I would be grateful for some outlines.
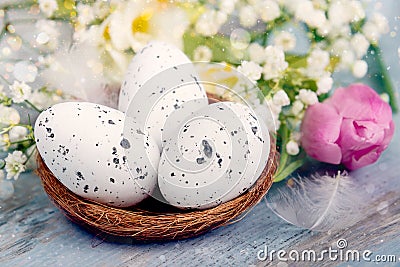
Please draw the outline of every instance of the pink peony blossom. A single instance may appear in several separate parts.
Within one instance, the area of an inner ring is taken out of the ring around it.
[[[380,98],[380,96],[371,88],[362,84],[353,84],[346,88],[338,88],[331,97],[322,103],[318,103],[309,107],[306,112],[301,126],[302,136],[301,143],[307,154],[312,157],[320,161],[335,164],[343,163],[349,170],[354,170],[373,163],[377,160],[382,152],[386,149],[392,138],[394,133],[394,124],[392,118],[392,112],[390,106]]]

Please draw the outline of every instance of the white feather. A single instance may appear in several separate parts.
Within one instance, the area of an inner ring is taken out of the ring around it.
[[[345,173],[339,174],[334,177],[327,175],[315,175],[305,178],[292,179],[293,183],[284,184],[267,194],[266,198],[268,206],[280,217],[290,223],[298,226],[304,228],[317,231],[332,231],[346,228],[354,224],[361,219],[362,193],[359,187],[351,177]]]

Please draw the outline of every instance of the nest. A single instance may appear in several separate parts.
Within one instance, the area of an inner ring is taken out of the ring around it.
[[[276,170],[278,159],[274,138],[271,142],[271,148],[268,161],[261,175],[253,186],[243,194],[236,198],[212,208],[201,210],[182,210],[157,201],[150,197],[133,207],[127,208],[117,208],[108,206],[85,199],[73,193],[60,182],[47,167],[39,154],[37,158],[38,168],[36,172],[41,179],[45,191],[54,203],[68,218],[92,232],[108,236],[129,237],[140,241],[175,240],[193,237],[222,226],[236,222],[261,200],[270,188],[273,181],[272,177]]]

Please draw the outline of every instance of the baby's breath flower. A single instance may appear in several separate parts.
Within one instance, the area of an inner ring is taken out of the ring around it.
[[[248,48],[248,52],[249,54],[250,60],[256,63],[260,64],[264,62],[266,58],[265,50],[266,49],[257,43],[251,43]]]
[[[310,77],[316,77],[320,76],[320,73],[323,72],[330,62],[330,57],[328,52],[320,49],[316,49],[312,51],[307,59],[307,72]]]
[[[6,166],[5,164],[5,169],[7,173],[7,179],[12,179],[13,177],[16,181],[18,179],[20,174],[26,170],[25,162],[27,161],[27,158],[25,154],[21,151],[14,151],[13,153],[9,153],[5,160]]]
[[[249,5],[247,5],[240,8],[239,13],[240,24],[245,27],[250,27],[254,26],[257,22],[257,15],[255,10],[253,6]]]
[[[259,13],[260,16],[263,21],[266,22],[272,21],[276,19],[281,15],[281,11],[278,4],[274,1],[270,0],[261,0],[256,4],[256,8]]]
[[[263,69],[261,66],[254,62],[250,61],[243,61],[241,65],[237,68],[239,72],[243,73],[244,75],[252,81],[256,81],[260,79]]]
[[[200,45],[194,50],[193,59],[196,61],[204,61],[208,62],[211,61],[212,57],[212,51],[209,47],[204,45]]]
[[[302,103],[300,100],[295,100],[292,105],[291,108],[291,113],[296,116],[300,114],[301,111],[303,111],[304,107],[303,101]]]
[[[77,9],[78,17],[78,22],[83,25],[87,25],[88,24],[95,19],[95,17],[94,10],[92,6],[80,3],[79,3],[76,8]]]
[[[22,126],[15,126],[11,128],[8,134],[9,134],[9,138],[10,142],[15,142],[20,141],[26,139],[28,132],[27,128]]]
[[[264,79],[269,80],[274,78],[278,78],[284,70],[288,67],[288,63],[285,61],[285,57],[284,52],[280,47],[272,46],[268,46],[265,50],[266,57],[265,60],[265,64],[263,70]]]
[[[353,76],[357,78],[361,78],[365,76],[368,70],[368,64],[363,60],[358,60],[356,61],[355,61],[352,67],[352,72]]]
[[[20,121],[20,116],[17,110],[11,107],[7,107],[2,105],[0,105],[0,126],[2,126],[14,124],[18,124]]]
[[[300,89],[298,97],[304,104],[309,105],[313,105],[317,103],[318,103],[318,98],[316,93],[308,89]]]
[[[290,100],[287,94],[284,90],[278,90],[274,95],[272,99],[273,103],[278,106],[286,106],[290,104]]]
[[[21,103],[28,99],[30,96],[32,91],[31,87],[23,82],[14,81],[14,82],[10,87],[12,98],[15,103]]]
[[[58,9],[58,5],[56,0],[39,0],[39,7],[42,12],[48,17],[52,16],[55,10],[56,11]]]
[[[284,51],[289,51],[295,48],[296,44],[296,37],[291,33],[286,31],[282,31],[275,36],[274,41],[274,45],[281,47]]]
[[[200,17],[197,21],[195,27],[196,32],[202,35],[207,36],[211,36],[217,34],[219,30],[223,23],[225,23],[227,19],[227,15],[226,13],[214,10],[208,10],[200,16]]]
[[[293,156],[298,154],[300,150],[299,147],[298,143],[296,141],[292,140],[290,140],[286,145],[286,150],[289,155],[293,155]]]
[[[317,80],[317,94],[319,95],[327,93],[331,90],[333,83],[333,79],[329,76],[331,75],[326,75]]]
[[[352,47],[354,50],[356,54],[357,58],[362,58],[367,52],[370,45],[369,41],[367,39],[364,35],[360,33],[356,33],[352,38],[350,42]]]

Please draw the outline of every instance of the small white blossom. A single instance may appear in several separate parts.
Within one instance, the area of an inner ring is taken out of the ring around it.
[[[253,82],[258,80],[262,77],[261,76],[263,69],[261,66],[254,62],[250,61],[243,61],[239,67],[237,68],[239,72],[243,73],[243,74]]]
[[[204,61],[209,62],[212,58],[212,51],[209,47],[204,45],[200,45],[194,50],[193,59],[196,61]]]
[[[80,3],[79,3],[76,8],[78,15],[78,22],[83,25],[87,25],[92,21],[95,19],[95,15],[94,10],[92,6]]]
[[[350,4],[352,12],[352,20],[354,21],[358,21],[364,19],[366,15],[364,8],[362,5],[361,1],[354,0],[350,2]]]
[[[307,72],[308,72],[310,76],[317,76],[329,65],[330,61],[330,56],[328,52],[320,49],[314,49],[310,54],[308,58],[307,59]]]
[[[389,30],[389,25],[387,20],[385,16],[380,13],[377,12],[373,14],[371,22],[375,24],[376,25],[378,30],[380,34],[384,34],[388,32]]]
[[[377,42],[380,37],[381,34],[379,29],[377,25],[370,21],[367,21],[364,25],[362,29],[363,32],[366,38],[371,42]]]
[[[365,76],[368,70],[368,65],[366,61],[362,60],[359,60],[355,61],[352,67],[352,72],[353,76],[357,78],[361,78]]]
[[[286,106],[290,104],[290,100],[287,94],[284,90],[278,90],[274,95],[272,99],[272,102],[277,106]]]
[[[264,62],[266,58],[265,49],[264,47],[263,47],[257,43],[251,43],[248,48],[249,56],[251,61],[255,62],[260,64]]]
[[[352,13],[352,9],[349,2],[347,1],[332,1],[332,2],[328,10],[328,17],[330,22],[334,25],[338,27],[339,27],[348,23],[352,20],[354,16]]]
[[[10,87],[12,98],[15,103],[21,103],[28,99],[30,96],[32,91],[31,87],[23,82],[14,81],[14,82]]]
[[[315,28],[319,28],[323,27],[326,23],[327,19],[326,18],[325,12],[323,10],[315,9],[311,1],[306,0],[304,1],[299,1],[295,8],[295,15],[296,19],[303,21],[311,27]]]
[[[96,1],[93,6],[94,9],[94,13],[97,18],[102,19],[106,17],[109,14],[110,10],[110,6],[107,2],[103,1]]]
[[[239,13],[240,24],[244,26],[245,27],[250,27],[254,26],[257,22],[257,14],[253,6],[247,5],[240,8]]]
[[[225,23],[227,19],[227,15],[223,12],[218,11],[214,10],[209,10],[202,14],[198,20],[197,21],[195,27],[196,32],[205,36],[211,36],[217,34],[221,26]]]
[[[333,79],[328,75],[326,75],[322,77],[317,81],[317,93],[318,95],[327,93],[331,90],[333,83]]]
[[[300,150],[299,147],[298,143],[296,141],[292,140],[290,140],[286,145],[286,150],[289,155],[293,155],[293,156],[298,154]]]
[[[380,94],[380,97],[384,102],[389,103],[390,99],[389,95],[387,93],[384,93]]]
[[[280,47],[272,46],[268,46],[265,50],[265,56],[266,54],[265,63],[263,70],[264,79],[267,80],[275,78],[278,78],[284,70],[288,67],[288,63],[285,60],[285,56],[284,52]]]
[[[256,7],[262,20],[265,22],[273,21],[274,20],[280,16],[280,11],[281,13],[279,6],[275,1],[269,0],[263,0],[265,1],[260,1]]]
[[[219,9],[227,14],[231,14],[234,11],[237,0],[220,0],[219,3]]]
[[[26,139],[28,132],[27,128],[22,126],[13,126],[15,127],[11,128],[8,134],[9,134],[9,138],[10,142],[17,142]]]
[[[18,124],[20,121],[20,116],[17,110],[11,107],[7,107],[2,105],[0,105],[0,126],[15,124]]]
[[[296,116],[302,111],[303,111],[304,107],[303,101],[302,103],[300,100],[295,100],[292,105],[291,108],[291,113]]]
[[[369,41],[367,39],[364,35],[360,33],[356,33],[352,38],[350,42],[352,47],[356,54],[357,58],[362,58],[367,52],[370,45]]]
[[[279,46],[285,51],[289,51],[295,48],[296,44],[296,37],[291,33],[286,31],[282,31],[275,36],[274,41],[274,45]]]
[[[55,10],[56,11],[58,9],[58,5],[56,0],[39,0],[39,7],[42,12],[48,17],[52,16]]]
[[[309,105],[313,105],[317,103],[318,103],[318,98],[316,93],[308,89],[300,89],[298,97],[304,104]]]
[[[7,179],[12,179],[13,177],[16,181],[18,179],[20,174],[26,170],[26,168],[25,164],[27,160],[27,158],[25,154],[24,155],[22,151],[14,151],[13,154],[9,153],[5,160],[5,169],[7,173]]]

